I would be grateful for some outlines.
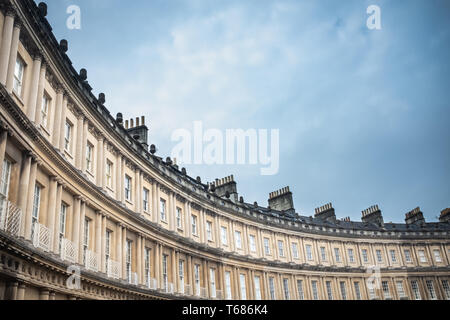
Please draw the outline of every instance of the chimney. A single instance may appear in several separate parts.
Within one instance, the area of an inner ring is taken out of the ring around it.
[[[289,186],[288,186],[278,190],[270,193],[269,195],[268,204],[270,208],[275,210],[282,211],[291,212],[295,212],[294,206],[293,203],[293,198],[292,194],[289,189]]]
[[[332,203],[330,203],[315,209],[315,218],[332,222],[334,222],[336,221],[336,217],[334,208],[332,207]]]
[[[125,127],[130,135],[134,137],[135,136],[139,136],[139,140],[138,140],[147,151],[148,147],[148,128],[145,124],[145,118],[143,115],[141,118],[137,117],[134,120],[133,118],[129,120],[130,125],[129,127],[127,126],[128,122],[128,120],[125,121],[126,126]],[[135,120],[136,122],[133,121]]]
[[[407,213],[406,214],[405,220],[406,224],[410,225],[413,224],[418,225],[425,224],[425,220],[422,212],[421,212],[419,207],[418,207],[413,210]]]
[[[378,206],[379,205],[374,205],[367,209],[362,211],[362,220],[363,222],[379,224],[378,225],[383,227],[384,223],[381,211]]]
[[[234,176],[230,175],[221,179],[215,179],[215,182],[210,183],[215,185],[215,192],[217,196],[222,197],[224,197],[229,194],[229,199],[230,199],[234,202],[238,202],[238,199],[237,184],[234,180]]]
[[[445,208],[447,209],[442,210],[439,219],[440,222],[445,222],[449,223],[450,221],[450,208]]]

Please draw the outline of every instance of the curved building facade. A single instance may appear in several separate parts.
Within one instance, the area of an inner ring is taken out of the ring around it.
[[[246,203],[239,195],[233,175],[207,184],[192,178],[169,159],[163,160],[148,145],[145,118],[123,121],[121,114],[113,118],[105,107],[105,96],[94,97],[85,70],[75,71],[67,54],[67,42],[56,40],[47,21],[45,4],[36,5],[32,0],[3,0],[0,4],[0,299],[256,299],[334,299],[450,299],[450,209],[443,210],[439,222],[426,223],[419,208],[407,213],[405,224],[385,223],[378,205],[362,211],[362,221],[338,220],[331,204],[317,208],[314,217],[300,216],[294,209],[291,192],[288,187],[270,193],[267,207]]]

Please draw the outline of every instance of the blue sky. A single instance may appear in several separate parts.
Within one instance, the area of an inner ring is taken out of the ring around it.
[[[48,19],[58,40],[64,38],[69,41],[69,55],[76,69],[85,68],[94,93],[105,92],[106,105],[113,115],[120,111],[127,118],[145,115],[149,122],[151,143],[158,145],[158,155],[166,158],[175,144],[170,138],[173,131],[179,128],[192,129],[193,121],[202,120],[205,128],[280,129],[280,170],[276,176],[260,176],[260,166],[187,165],[188,174],[208,182],[234,173],[239,191],[246,201],[267,205],[268,193],[289,184],[294,194],[295,207],[300,214],[310,216],[316,207],[332,201],[339,218],[350,216],[352,220],[360,220],[361,210],[378,203],[386,221],[402,222],[407,211],[419,205],[428,221],[436,221],[440,211],[450,206],[450,18],[450,2],[446,0],[345,0],[266,1],[230,0],[155,1],[139,0],[48,0]],[[368,30],[366,8],[373,3],[381,7],[382,30]],[[73,3],[81,8],[81,30],[68,30],[66,8]]]

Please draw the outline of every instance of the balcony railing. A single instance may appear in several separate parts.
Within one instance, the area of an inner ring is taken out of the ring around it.
[[[136,272],[131,272],[129,275],[128,281],[129,283],[137,286],[138,284],[138,276]]]
[[[153,278],[149,278],[147,282],[147,285],[149,289],[156,290],[157,288],[157,279]]]
[[[184,294],[189,296],[192,295],[192,290],[191,285],[187,284],[184,287]]]
[[[207,296],[206,288],[200,288],[200,296],[201,298],[205,298],[206,300]]]
[[[71,241],[65,238],[61,238],[61,259],[64,260],[74,263],[78,262],[77,261],[78,251],[77,245],[75,244]]]
[[[7,199],[4,195],[0,194],[0,229],[12,235],[17,237],[19,236],[22,217],[22,210],[15,205],[11,202],[7,200]]]
[[[50,229],[42,224],[36,223],[34,225],[33,241],[33,245],[38,248],[40,248],[46,252],[50,251],[51,241],[52,237],[52,233]]]
[[[163,289],[162,287],[163,292],[171,294],[175,293],[174,292],[174,284],[172,283],[165,283]]]
[[[121,268],[120,267],[120,263],[116,261],[110,259],[109,261],[108,259],[108,274],[107,272],[108,277],[114,278],[115,279],[119,279],[120,277],[120,272]]]
[[[85,255],[85,265],[86,269],[97,272],[99,271],[99,264],[100,258],[99,254],[94,252],[90,250],[86,250]]]
[[[223,291],[221,290],[216,290],[216,299],[218,300],[222,300],[223,298]]]

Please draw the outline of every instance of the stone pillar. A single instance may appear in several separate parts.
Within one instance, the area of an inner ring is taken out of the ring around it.
[[[48,208],[47,215],[48,227],[51,231],[50,248],[54,248],[54,236],[53,238],[55,227],[55,213],[56,209],[57,187],[57,178],[54,176],[50,178],[48,196]]]
[[[137,239],[137,247],[136,251],[137,261],[137,269],[136,271],[138,275],[138,284],[140,284],[143,282],[142,279],[142,257],[143,259],[141,252],[142,254],[142,235],[140,234],[138,234]]]
[[[247,225],[243,224],[243,234],[242,245],[244,250],[244,254],[248,255],[250,253],[249,246],[248,228]]]
[[[55,226],[53,231],[54,241],[53,240],[54,248],[54,252],[59,254],[59,242],[60,216],[61,208],[62,196],[63,186],[60,180],[59,183],[57,190],[56,197],[56,206],[54,214],[55,220]]]
[[[136,213],[140,213],[140,196],[141,192],[140,188],[139,183],[140,170],[136,167],[135,174],[134,183],[135,181],[134,186],[135,191],[134,193],[135,211]]]
[[[102,255],[101,246],[101,242],[102,236],[101,232],[102,226],[102,213],[99,211],[96,212],[95,227],[95,252],[100,256]],[[99,263],[101,262],[100,260]]]
[[[84,116],[82,115],[78,115],[77,118],[77,127],[75,153],[75,165],[77,169],[82,170],[83,146],[83,142],[82,144],[83,138],[83,131],[84,125],[83,127],[84,120]]]
[[[43,287],[40,291],[39,298],[39,300],[49,300],[49,290],[44,288]]]
[[[79,244],[83,242],[84,241],[80,241],[80,235],[81,213],[81,199],[79,196],[75,196],[73,202],[73,213],[72,234],[72,240],[74,244],[78,246],[80,245],[80,247],[78,251],[79,257],[81,254],[82,250],[82,246]],[[80,261],[80,259],[77,260]]]
[[[42,57],[39,53],[34,55],[33,60],[32,71],[31,76],[30,87],[28,93],[28,97],[25,105],[26,107],[26,114],[33,123],[35,121],[36,113],[36,108],[38,95],[39,77],[40,79],[41,67]]]
[[[49,300],[55,300],[55,297],[56,293],[52,291],[53,292],[50,292],[49,296]]]
[[[117,224],[116,229],[116,260],[119,264],[121,266],[120,269],[120,275],[119,273],[120,278],[123,278],[123,273],[122,269],[123,265],[122,258],[122,244],[123,246],[122,237],[122,226],[121,224]]]
[[[119,152],[117,152],[115,167],[116,171],[115,176],[116,187],[115,185],[116,197],[116,199],[117,201],[121,201],[121,183],[122,179],[121,174],[121,156]]]
[[[86,203],[85,199],[81,199],[80,217],[80,221],[78,230],[79,234],[79,248],[78,253],[79,251],[79,257],[78,261],[83,264],[83,246],[84,234],[84,230],[86,221]]]
[[[8,135],[8,131],[6,130],[0,132],[0,177],[2,177],[3,162],[5,157],[7,140]]]
[[[18,293],[18,289],[19,283],[16,281],[9,283],[7,289],[7,299],[5,300],[16,300],[17,298]]]
[[[194,294],[194,290],[193,286],[194,286],[193,282],[193,278],[192,274],[193,270],[192,261],[192,256],[187,256],[187,274],[188,282],[190,286],[191,290],[190,294],[192,295]]]
[[[107,218],[107,214],[103,214],[101,217],[101,250],[99,253],[100,260],[101,266],[99,269],[102,272],[106,272],[106,254],[105,256],[106,248],[106,230]]]
[[[18,288],[17,295],[16,299],[19,300],[24,300],[25,298],[25,293],[26,285],[23,283],[19,283]]]
[[[219,219],[217,214],[215,214],[214,217],[214,238],[216,239],[214,239],[216,247],[216,248],[220,248],[221,244],[220,231],[220,226]]]
[[[103,175],[103,170],[105,166],[104,157],[103,150],[104,152],[104,137],[102,136],[98,139],[97,154],[97,170],[96,174],[97,178],[97,185],[101,188],[103,188],[103,179],[104,173]]]
[[[53,145],[57,148],[61,147],[59,146],[60,139],[63,134],[61,131],[61,118],[63,106],[63,98],[64,90],[62,86],[60,86],[57,90],[57,94],[54,113],[53,127],[51,131]]]
[[[25,231],[24,235],[25,239],[32,240],[31,237],[32,212],[33,210],[34,195],[36,182],[36,178],[38,162],[33,159],[32,157],[31,164],[30,175],[29,179],[28,188],[27,195],[28,193],[27,201],[25,217]]]
[[[106,164],[107,163],[106,160],[108,142],[105,137],[102,144],[103,146],[102,165],[103,163],[102,172],[102,179],[101,177],[102,188],[105,188],[106,186]],[[113,176],[113,172],[111,172],[112,177]]]
[[[68,100],[68,96],[66,92],[64,92],[61,112],[60,129],[60,134],[59,148],[62,153],[64,153],[65,145],[65,135],[66,117]]]
[[[190,205],[189,201],[186,200],[185,205],[184,215],[185,229],[185,236],[188,238],[190,238],[191,234],[190,233]]]
[[[155,200],[156,208],[156,213],[155,211],[156,217],[156,221],[159,225],[160,223],[161,218],[160,207],[160,188],[159,184],[157,184],[156,189],[156,202]]]
[[[175,249],[173,249],[172,252],[172,261],[171,265],[172,269],[172,281],[174,288],[174,292],[177,292],[177,284],[176,286],[177,280],[177,262],[176,257],[177,253]]]
[[[7,10],[4,21],[2,36],[2,42],[0,48],[0,84],[6,85],[8,66],[9,62],[9,58],[11,50],[11,46],[13,34],[14,20],[15,14],[13,10]]]
[[[39,127],[42,121],[41,107],[44,94],[44,89],[46,73],[46,63],[42,61],[39,76],[39,81],[37,91],[37,97],[35,107],[35,124]]]
[[[157,285],[156,287],[157,289],[162,288],[161,278],[160,271],[160,265],[162,261],[161,258],[161,245],[160,243],[156,243],[155,252],[155,277],[157,281]]]
[[[29,152],[24,152],[22,158],[21,172],[20,175],[19,186],[18,205],[22,212],[25,217],[22,221],[21,225],[21,230],[20,234],[23,238],[25,235],[25,228],[26,212],[28,200],[28,189],[30,177],[31,164],[32,158]]]
[[[158,185],[156,181],[153,181],[152,187],[151,190],[152,193],[151,198],[152,196],[151,204],[152,208],[151,213],[151,218],[152,222],[156,223],[157,219],[156,214],[157,216],[157,205],[156,194],[156,190],[158,187]]]
[[[84,116],[83,123],[83,129],[82,140],[78,143],[81,144],[81,154],[79,155],[81,159],[81,169],[83,173],[86,172],[86,154],[87,140],[89,123],[88,119],[85,117]]]
[[[125,279],[126,279],[126,245],[127,239],[126,235],[127,231],[125,226],[123,226],[122,231],[122,270],[122,278]]]
[[[203,259],[202,266],[203,280],[203,284],[206,292],[205,293],[207,298],[211,298],[210,295],[210,286],[209,275],[209,271],[208,264],[206,259]]]
[[[120,179],[119,177],[120,181],[121,187],[120,187],[121,201],[124,205],[125,201],[125,192],[124,187],[125,169],[125,159],[122,155],[121,160],[121,162],[120,166],[121,170]]]
[[[6,81],[6,88],[8,93],[12,93],[13,85],[15,66],[17,58],[17,54],[19,42],[21,27],[21,23],[16,17],[16,21],[14,21],[14,26],[11,43],[11,47],[9,55],[8,69]]]

